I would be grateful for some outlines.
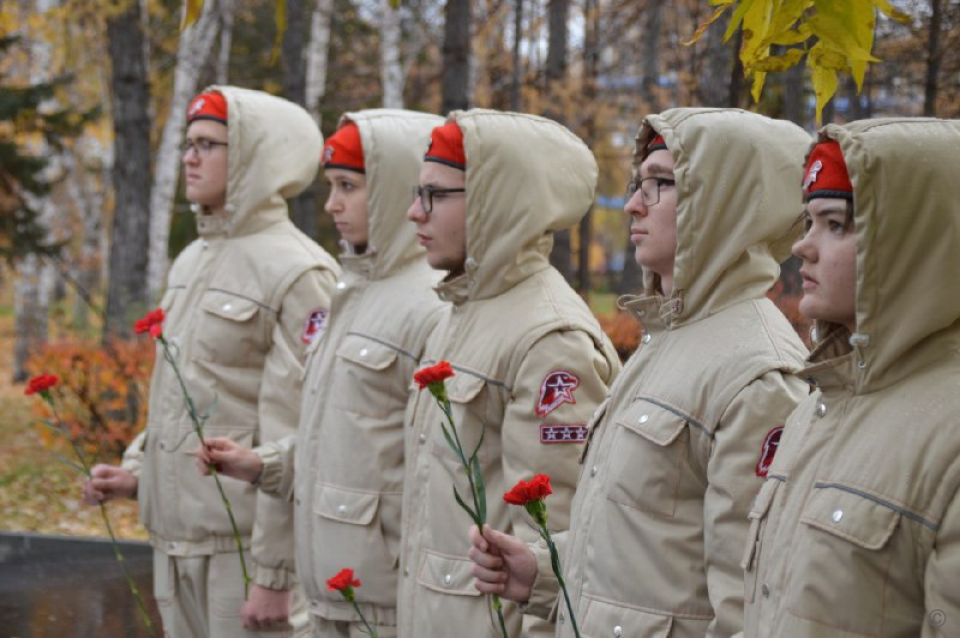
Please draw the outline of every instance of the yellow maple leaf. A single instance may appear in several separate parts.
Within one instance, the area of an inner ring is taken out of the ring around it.
[[[204,0],[185,0],[183,16],[180,29],[181,33],[185,30],[200,18],[204,5]]]

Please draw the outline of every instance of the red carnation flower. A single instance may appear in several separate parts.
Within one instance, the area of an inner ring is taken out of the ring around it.
[[[28,385],[24,392],[25,395],[30,395],[38,393],[43,394],[47,392],[51,388],[57,385],[60,381],[58,376],[51,374],[41,374],[31,379],[28,383]]]
[[[420,390],[427,388],[434,384],[441,383],[446,379],[455,376],[455,374],[448,361],[441,361],[435,365],[417,371],[414,375],[414,380],[418,385]]]
[[[154,310],[146,313],[144,317],[136,321],[134,328],[136,334],[149,333],[152,338],[156,339],[162,337],[162,324],[165,318],[165,314],[162,308],[158,308]]]
[[[357,579],[354,579],[354,570],[349,568],[345,568],[332,578],[327,581],[328,591],[339,591],[345,594],[353,589],[351,588],[361,586],[361,582]]]
[[[515,505],[524,506],[531,502],[544,499],[548,495],[552,494],[552,489],[549,476],[544,474],[537,474],[529,481],[520,480],[512,489],[505,493],[503,498],[507,503]]]

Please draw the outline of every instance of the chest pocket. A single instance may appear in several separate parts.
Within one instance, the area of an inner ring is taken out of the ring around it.
[[[337,367],[334,372],[336,387],[330,398],[337,408],[353,414],[359,414],[382,419],[390,417],[395,410],[402,409],[406,397],[405,382],[395,364],[401,355],[396,349],[359,334],[348,334],[338,346],[336,351]],[[330,382],[330,379],[317,379],[318,383]]]
[[[745,546],[745,551],[741,566],[744,570],[744,586],[745,600],[752,603],[755,598],[756,585],[758,578],[758,567],[760,563],[762,554],[762,542],[768,516],[781,481],[774,479],[767,479],[762,485],[749,513],[750,527]]]
[[[467,456],[471,455],[483,438],[483,446],[478,455],[481,463],[500,452],[491,448],[494,437],[491,432],[486,432],[488,401],[487,382],[483,378],[458,371],[456,375],[446,381],[447,392],[451,403],[451,408],[460,441]],[[460,462],[446,440],[440,427],[436,427],[432,440],[433,453],[460,472]],[[434,413],[447,426],[446,419],[439,410]],[[421,399],[433,401],[432,397],[426,396]]]
[[[885,619],[883,612],[891,596],[902,596],[900,592],[892,591],[890,571],[894,551],[891,541],[901,519],[901,513],[895,509],[868,497],[857,488],[837,483],[825,484],[818,483],[806,503],[800,520],[801,528],[785,588],[786,606],[790,613],[828,626],[863,635],[878,636],[883,633]],[[858,600],[871,601],[871,605],[837,605],[850,591],[856,591]]]
[[[666,516],[674,516],[679,495],[682,469],[689,455],[689,449],[686,419],[666,409],[643,400],[637,400],[616,417],[614,434],[609,449],[610,463],[607,498],[618,504]]]
[[[263,323],[263,315],[269,311],[253,300],[227,292],[210,290],[205,293],[200,302],[200,315],[197,334],[194,339],[198,358],[207,361],[230,367],[259,367],[268,346]]]
[[[673,617],[669,615],[651,613],[636,609],[632,609],[601,600],[586,598],[589,602],[580,627],[583,638],[633,637],[654,638],[667,638],[670,634],[673,623]],[[567,610],[562,607],[563,613]]]

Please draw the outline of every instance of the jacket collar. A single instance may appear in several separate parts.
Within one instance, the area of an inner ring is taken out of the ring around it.
[[[472,278],[467,272],[453,277],[449,276],[443,280],[434,288],[439,298],[443,301],[452,303],[456,306],[463,304],[469,299],[470,287]]]

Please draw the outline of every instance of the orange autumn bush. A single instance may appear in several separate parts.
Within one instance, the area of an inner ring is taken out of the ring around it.
[[[84,452],[99,462],[114,462],[122,456],[123,451],[145,424],[149,381],[155,355],[155,347],[152,342],[140,340],[126,342],[118,341],[109,346],[90,341],[69,340],[44,345],[27,363],[26,368],[32,374],[54,374],[62,380],[56,389],[59,412],[65,431]],[[47,448],[60,450],[69,446],[61,436],[41,424],[38,428],[41,442]],[[33,409],[40,419],[47,420],[52,416],[47,402],[36,402]]]
[[[617,310],[608,314],[597,314],[596,317],[601,327],[610,339],[622,361],[626,361],[638,346],[642,328],[635,317],[622,311]]]

